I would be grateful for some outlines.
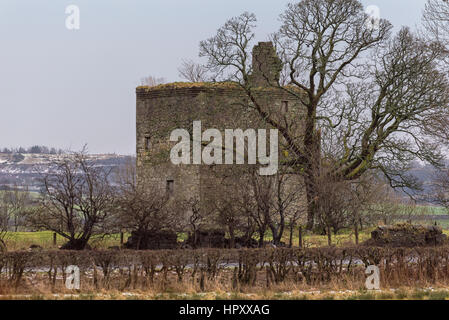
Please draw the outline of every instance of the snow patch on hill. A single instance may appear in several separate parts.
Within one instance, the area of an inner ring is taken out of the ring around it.
[[[10,154],[0,153],[0,189],[10,188],[16,186],[23,188],[27,187],[30,191],[38,191],[40,188],[39,178],[41,174],[51,172],[55,162],[71,156],[66,154]],[[93,154],[88,156],[89,160],[93,161],[96,166],[111,167],[119,167],[124,165],[130,161],[133,161],[133,157],[113,154]]]

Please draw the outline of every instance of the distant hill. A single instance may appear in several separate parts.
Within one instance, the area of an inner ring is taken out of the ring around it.
[[[27,185],[30,191],[37,191],[40,189],[39,178],[39,172],[47,172],[52,170],[52,163],[60,157],[66,157],[68,154],[42,154],[20,153],[0,153],[0,189],[12,188],[15,184],[23,188]],[[88,155],[98,166],[117,168],[124,165],[130,161],[135,161],[135,157],[111,154]],[[429,193],[430,189],[434,170],[432,166],[415,163],[409,173],[421,181],[425,190]]]
[[[52,163],[62,157],[67,157],[67,155],[49,154],[10,153],[0,153],[0,189],[6,189],[14,187],[16,185],[22,188],[28,187],[29,191],[39,191],[41,186],[39,180],[40,172],[48,172],[52,170]],[[130,156],[117,155],[113,154],[99,154],[97,155],[91,155],[87,156],[97,165],[106,167],[117,168],[124,165],[130,161],[134,161],[134,157]]]

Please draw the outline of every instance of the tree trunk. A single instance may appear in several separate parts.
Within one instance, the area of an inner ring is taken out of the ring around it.
[[[314,226],[314,221],[316,209],[315,200],[316,202],[315,195],[316,195],[315,188],[308,183],[306,183],[306,187],[307,207],[307,220],[306,229],[310,231],[312,231]]]
[[[274,225],[270,225],[270,228],[272,232],[273,239],[273,243],[274,245],[278,245],[280,244],[282,235],[281,234],[278,230]]]
[[[285,226],[285,221],[284,212],[281,213],[279,228],[278,235],[278,243],[280,243],[284,234]]]
[[[0,252],[5,252],[7,251],[7,247],[5,242],[1,239],[0,240]]]
[[[235,235],[234,228],[231,226],[229,226],[230,242],[230,249],[236,248],[235,247]]]
[[[193,248],[196,249],[198,240],[197,239],[197,230],[195,225],[193,225]]]
[[[305,149],[308,154],[306,154],[305,173],[305,182],[307,201],[307,220],[306,229],[310,231],[314,228],[314,221],[316,214],[316,203],[319,199],[317,189],[317,179],[320,173],[321,145],[321,134],[320,130],[315,130],[315,118],[313,114],[316,109],[316,105],[313,105],[309,111],[308,120],[306,123],[306,130],[304,142]]]
[[[263,230],[259,230],[259,248],[262,248],[264,245],[264,239],[265,231]]]
[[[136,250],[139,250],[140,248],[140,246],[142,238],[142,234],[140,231],[138,234],[138,239],[136,247]]]
[[[356,222],[354,227],[355,237],[355,244],[358,245],[359,243],[359,234],[358,227],[358,223]]]
[[[291,248],[293,245],[293,235],[294,233],[295,225],[294,223],[290,223],[289,230],[289,247]]]
[[[332,246],[332,236],[331,229],[328,225],[327,230],[327,232],[328,246]]]
[[[79,239],[71,239],[61,247],[61,249],[66,250],[85,250],[88,245],[88,239],[81,238]]]

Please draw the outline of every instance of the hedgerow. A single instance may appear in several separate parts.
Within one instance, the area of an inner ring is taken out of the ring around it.
[[[379,266],[382,286],[398,286],[439,283],[449,284],[449,247],[421,248],[399,248],[350,247],[346,248],[316,248],[300,249],[296,248],[236,249],[167,250],[151,251],[116,250],[90,251],[39,251],[33,252],[23,251],[0,253],[0,292],[15,290],[22,291],[33,291],[38,283],[40,288],[47,288],[52,291],[64,291],[67,266],[74,265],[80,268],[81,290],[115,289],[120,291],[137,289],[142,290],[164,290],[187,284],[194,290],[205,291],[218,286],[225,290],[241,290],[254,287],[270,287],[274,285],[298,285],[319,286],[335,284],[363,283],[365,279],[365,268],[370,265]]]

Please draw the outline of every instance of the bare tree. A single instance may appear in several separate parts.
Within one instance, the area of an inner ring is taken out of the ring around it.
[[[212,177],[217,183],[214,184],[214,190],[209,201],[210,205],[205,205],[206,208],[210,207],[211,214],[208,219],[213,225],[221,227],[229,234],[230,240],[230,247],[236,247],[236,236],[242,236],[244,244],[251,244],[253,235],[257,231],[263,245],[263,238],[268,226],[260,211],[260,207],[255,199],[250,172],[244,165],[237,168],[235,167],[230,170],[215,168],[217,171],[211,171]]]
[[[278,239],[277,229],[272,217],[273,199],[273,190],[275,186],[272,178],[259,176],[255,169],[256,168],[251,168],[248,174],[247,181],[243,185],[246,190],[241,192],[247,192],[250,198],[249,201],[250,207],[246,206],[247,211],[254,222],[259,236],[259,247],[263,247],[266,231],[271,226],[276,233],[272,237]]]
[[[27,208],[30,204],[31,197],[27,189],[22,190],[15,184],[12,190],[7,190],[0,192],[0,252],[6,250],[6,244],[5,240],[8,235],[11,231],[17,232],[19,227],[23,225],[23,219],[25,215]]]
[[[166,83],[166,82],[165,78],[158,78],[150,75],[141,79],[141,85],[144,86],[149,86],[151,87]]]
[[[433,178],[432,188],[431,195],[429,200],[433,203],[443,207],[449,212],[449,171],[448,167],[443,169],[440,169],[435,172]]]
[[[256,232],[259,239],[259,247],[263,247],[267,231],[270,230],[273,238],[273,244],[277,245],[281,243],[287,227],[288,222],[295,224],[301,216],[302,210],[302,186],[299,182],[298,176],[281,172],[273,176],[259,176],[257,166],[250,166],[224,174],[221,178],[214,201],[216,210],[218,214],[218,224],[226,227],[231,237],[231,241],[236,234],[243,234],[245,241],[248,245]]]
[[[423,19],[424,25],[427,30],[439,41],[449,44],[449,0],[428,0],[424,10]]]
[[[386,199],[380,196],[382,190],[386,188],[392,189],[383,182],[374,172],[363,176],[356,180],[347,182],[348,186],[345,188],[347,201],[346,212],[347,210],[347,228],[353,228],[355,239],[355,243],[359,244],[359,232],[366,227],[378,224],[377,223],[378,215],[377,215],[380,203]]]
[[[215,221],[218,226],[222,226],[228,232],[230,239],[230,248],[235,248],[236,243],[235,240],[244,220],[241,209],[241,195],[233,188],[237,185],[229,180],[231,179],[223,178],[220,184],[220,188],[218,188],[213,201],[214,202],[213,206],[215,213]]]
[[[95,165],[94,161],[90,161],[84,148],[83,151],[62,157],[54,163],[51,172],[40,174],[43,186],[39,200],[40,208],[27,215],[27,222],[34,227],[53,231],[68,240],[63,249],[81,250],[85,248],[93,234],[104,234],[108,232],[104,228],[111,216],[110,211],[112,196],[111,186],[108,180],[112,171]]]
[[[192,60],[183,60],[182,65],[178,68],[179,76],[191,82],[204,82],[208,81],[208,70],[203,65],[196,63]]]
[[[384,184],[379,188],[377,192],[375,201],[375,205],[373,209],[373,218],[385,225],[390,225],[398,222],[404,220],[411,220],[412,216],[416,213],[416,205],[414,201],[408,201],[404,198],[388,185]]]
[[[412,160],[419,159],[434,164],[440,164],[441,158],[440,146],[448,143],[449,123],[449,88],[447,75],[438,69],[438,62],[446,57],[446,52],[436,43],[429,44],[406,28],[401,29],[396,36],[391,37],[391,24],[382,18],[376,28],[367,27],[367,18],[360,0],[304,0],[290,5],[281,17],[282,27],[272,37],[282,62],[278,69],[288,68],[290,85],[286,87],[270,74],[265,75],[269,84],[288,93],[304,106],[305,112],[297,112],[296,121],[304,124],[304,135],[299,140],[290,127],[277,120],[275,114],[266,109],[251,81],[252,65],[249,49],[255,37],[254,30],[256,17],[248,12],[230,20],[211,38],[200,43],[200,55],[208,58],[208,68],[217,78],[238,83],[250,99],[252,109],[269,125],[279,130],[281,142],[290,155],[292,161],[284,162],[304,177],[308,201],[307,229],[313,228],[317,210],[317,176],[320,171],[322,143],[329,135],[338,136],[338,154],[335,169],[327,173],[329,180],[337,182],[357,179],[372,170],[381,170],[394,188],[416,187],[415,181],[404,173]]]
[[[186,231],[190,232],[193,238],[193,242],[192,242],[195,247],[198,242],[197,236],[199,230],[205,229],[209,227],[213,221],[213,215],[214,213],[209,206],[201,206],[200,199],[197,197],[193,197],[186,200],[179,200],[179,206],[188,209]],[[182,225],[182,223],[179,224]]]
[[[7,223],[13,227],[12,231],[17,232],[19,227],[23,224],[23,220],[25,212],[27,207],[31,201],[31,197],[29,192],[27,188],[22,190],[16,183],[12,189],[3,191],[1,195],[2,201],[1,205],[6,215],[11,219]]]
[[[116,225],[122,230],[127,230],[135,233],[138,237],[137,241],[136,250],[140,249],[141,243],[147,234],[170,230],[171,231],[181,231],[183,228],[182,222],[184,217],[180,214],[179,203],[174,202],[164,190],[158,186],[156,181],[152,181],[150,176],[141,176],[137,177],[135,163],[130,163],[118,174],[118,180],[119,186],[113,202],[114,209],[113,210],[116,214]]]
[[[441,45],[445,47],[446,52],[449,52],[449,0],[428,0],[426,4],[425,9],[423,14],[423,18],[424,30],[428,32],[423,35],[430,41],[436,41]],[[441,65],[442,68],[446,68],[446,72],[449,72],[449,57],[444,58],[444,64]]]
[[[5,201],[4,197],[1,197],[0,200],[1,200],[0,205],[0,252],[6,251],[7,248],[5,240],[8,234],[11,218],[11,212],[8,207],[8,206],[5,202]]]
[[[332,246],[332,230],[335,235],[341,229],[347,226],[348,195],[349,182],[334,179],[326,172],[332,169],[326,165],[322,165],[320,175],[315,178],[316,184],[316,194],[317,199],[314,200],[316,204],[317,225],[327,236],[329,246]]]
[[[284,173],[282,171],[271,177],[259,176],[256,170],[250,176],[247,192],[254,197],[256,205],[255,209],[251,215],[259,227],[259,233],[263,244],[263,238],[264,228],[269,228],[273,238],[273,245],[280,245],[287,226],[287,222],[294,223],[299,219],[301,211],[302,187],[298,181],[298,176]]]

